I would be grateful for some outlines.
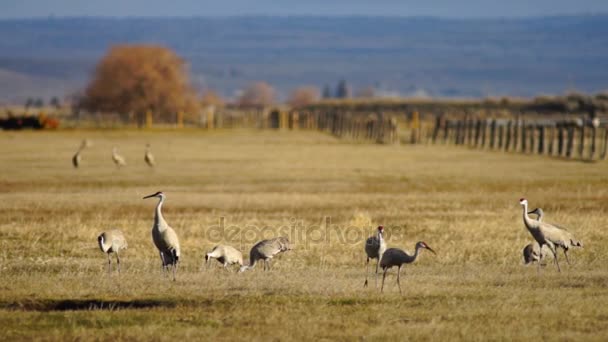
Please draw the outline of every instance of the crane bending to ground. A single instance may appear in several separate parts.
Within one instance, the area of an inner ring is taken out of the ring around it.
[[[370,237],[366,240],[365,247],[365,251],[367,255],[366,266],[366,276],[365,280],[364,287],[368,287],[368,283],[369,265],[370,259],[376,259],[375,280],[376,288],[377,286],[377,282],[380,260],[387,247],[383,236],[384,232],[384,226],[378,226],[377,231],[377,235]]]
[[[216,245],[210,252],[205,254],[205,264],[208,265],[210,259],[215,259],[222,264],[225,269],[230,265],[237,264],[243,267],[243,258],[242,253],[235,248],[231,246],[225,245]]]
[[[154,167],[156,163],[155,160],[154,155],[151,153],[150,148],[150,144],[146,144],[146,148],[144,158],[144,160],[148,166],[153,167]]]
[[[126,166],[126,161],[124,157],[119,154],[116,147],[113,147],[112,154],[112,159],[113,161],[117,167],[118,168],[122,168],[120,167]]]
[[[292,249],[288,237],[278,237],[271,239],[263,240],[259,242],[253,246],[250,252],[250,256],[249,265],[242,266],[239,270],[239,272],[243,272],[254,268],[258,261],[262,260],[264,263],[264,270],[270,269],[270,260],[276,255],[280,253],[285,252]]]
[[[385,251],[380,261],[380,266],[383,270],[383,276],[382,281],[381,292],[383,292],[384,283],[387,271],[394,266],[398,266],[397,277],[397,282],[399,289],[401,295],[400,278],[400,272],[403,265],[407,263],[411,263],[415,261],[419,254],[420,249],[427,249],[436,255],[436,252],[428,246],[425,242],[419,241],[415,246],[415,253],[412,255],[407,254],[406,252],[400,249],[396,248],[390,248]]]
[[[567,252],[570,247],[582,247],[582,242],[578,240],[567,230],[563,228],[530,218],[528,214],[528,201],[524,198],[520,198],[520,204],[523,209],[523,218],[524,224],[530,233],[539,245],[541,250],[546,245],[553,254],[555,263],[559,272],[562,272],[558,262],[556,249],[560,247],[564,250],[564,254],[568,263],[570,263]],[[540,261],[539,259],[537,270],[537,272],[540,272]]]
[[[108,274],[112,273],[111,272],[111,258],[110,256],[113,252],[116,256],[117,262],[117,269],[120,274],[120,261],[119,252],[125,249],[127,249],[128,245],[123,233],[119,229],[114,229],[103,233],[98,236],[98,243],[100,248],[102,252],[107,254],[108,258]]]
[[[143,197],[143,199],[154,197],[159,198],[159,201],[156,207],[155,213],[154,224],[152,230],[153,241],[159,252],[162,263],[163,271],[169,266],[172,266],[173,276],[173,280],[176,281],[176,273],[180,255],[180,246],[178,237],[176,233],[166,222],[162,214],[162,206],[166,197],[162,192],[157,192],[157,193]]]

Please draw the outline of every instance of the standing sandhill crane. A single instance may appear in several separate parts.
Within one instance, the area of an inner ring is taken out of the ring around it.
[[[570,247],[582,247],[582,242],[578,241],[570,232],[563,228],[533,219],[528,216],[528,202],[525,198],[521,198],[520,203],[523,208],[523,219],[526,227],[539,245],[541,250],[544,245],[548,246],[550,251],[553,253],[555,263],[559,272],[562,272],[558,262],[556,248],[560,247],[564,250],[564,254],[568,263],[570,263],[567,252]],[[540,259],[536,270],[540,272]]]
[[[86,140],[83,140],[77,151],[72,158],[72,163],[74,168],[78,168],[80,165],[82,159],[81,154],[82,152],[89,144],[88,140],[84,139]]]
[[[375,282],[377,288],[377,282],[380,260],[382,256],[386,249],[386,244],[384,238],[383,239],[384,230],[383,226],[378,226],[377,231],[377,236],[369,237],[366,241],[365,247],[365,251],[367,255],[366,268],[366,277],[364,287],[367,287],[368,283],[369,263],[371,259],[376,259]]]
[[[270,261],[274,256],[278,254],[292,249],[289,241],[287,237],[279,237],[271,239],[263,240],[259,242],[253,246],[250,252],[250,256],[249,265],[242,266],[239,270],[239,272],[243,272],[254,268],[256,264],[259,260],[263,260],[264,264],[264,270],[270,269]]]
[[[98,243],[100,248],[102,252],[106,253],[108,257],[108,273],[111,274],[111,259],[110,254],[115,252],[117,260],[117,269],[120,274],[120,261],[119,252],[122,250],[127,249],[128,245],[123,233],[119,229],[115,229],[105,232],[101,233],[98,237]]]
[[[409,255],[404,251],[400,249],[396,248],[390,248],[385,251],[382,257],[380,262],[380,266],[384,271],[382,281],[381,292],[383,292],[383,288],[387,270],[396,265],[398,267],[397,276],[397,283],[401,294],[400,281],[400,273],[402,265],[406,263],[410,263],[414,262],[419,254],[419,250],[423,248],[428,250],[435,254],[436,254],[434,250],[429,247],[425,242],[419,241],[415,246],[415,251],[414,255]]]
[[[535,242],[529,244],[524,247],[523,251],[524,263],[527,264],[535,262],[540,262],[540,260],[546,256],[547,252],[547,248],[540,248],[539,244],[535,240]],[[540,223],[542,221],[544,214],[541,208],[536,208],[528,213],[528,216],[532,214],[537,215],[537,219]]]
[[[144,160],[148,166],[153,167],[155,166],[155,159],[153,155],[150,150],[150,144],[146,144],[146,148],[144,158]]]
[[[243,267],[243,257],[241,252],[231,246],[225,245],[216,245],[210,252],[205,254],[205,263],[208,265],[210,259],[214,258],[223,265],[224,268],[226,268],[230,265],[237,264]]]
[[[117,149],[116,147],[113,147],[112,154],[112,159],[115,164],[117,167],[118,168],[122,168],[120,167],[126,166],[126,161],[124,157],[118,154]]]
[[[176,232],[168,225],[163,216],[161,209],[166,197],[162,192],[157,192],[157,193],[143,197],[143,199],[154,197],[156,197],[160,199],[156,207],[155,214],[154,223],[152,231],[153,242],[159,251],[163,269],[165,270],[171,264],[173,271],[173,280],[176,281],[176,274],[178,263],[180,256],[180,244]]]

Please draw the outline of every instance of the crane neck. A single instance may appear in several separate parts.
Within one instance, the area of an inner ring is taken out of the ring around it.
[[[165,197],[161,196],[159,201],[156,207],[155,214],[155,224],[154,226],[158,228],[156,229],[162,230],[166,229],[167,224],[162,214],[162,206],[164,202]]]
[[[523,217],[524,223],[528,229],[533,228],[536,226],[533,219],[530,218],[528,214],[528,205],[529,204],[525,203],[522,205],[523,209]]]

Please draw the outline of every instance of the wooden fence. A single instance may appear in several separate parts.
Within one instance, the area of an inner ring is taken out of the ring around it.
[[[608,127],[597,118],[593,119],[588,118],[555,120],[543,119],[534,120],[521,118],[513,119],[479,119],[447,120],[438,116],[430,139],[433,144],[449,144],[466,146],[474,148],[510,152],[515,152],[572,158],[587,160],[606,159],[608,147]]]

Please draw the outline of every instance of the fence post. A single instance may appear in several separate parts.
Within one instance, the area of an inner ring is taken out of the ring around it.
[[[591,141],[590,151],[589,156],[590,154],[589,159],[592,160],[595,158],[596,147],[597,127],[595,118],[592,122]]]
[[[527,129],[525,121],[522,120],[522,124],[521,141],[521,151],[522,153],[526,153],[527,149]]]
[[[512,138],[511,136],[512,132],[512,120],[509,120],[507,123],[506,130],[505,143],[504,150],[508,152],[510,150]]]
[[[543,155],[545,152],[545,126],[540,124],[539,129],[538,149],[538,154]]]
[[[536,132],[537,128],[535,124],[532,124],[529,128],[530,144],[529,149],[529,153],[533,154],[535,153],[536,141]]]
[[[604,128],[603,146],[602,150],[601,157],[602,160],[605,160],[607,156],[608,152],[608,126]]]
[[[585,122],[585,118],[583,116],[582,120],[582,124],[580,128],[580,133],[578,150],[579,158],[582,159],[584,158],[585,137],[586,130],[585,127],[586,126]]]
[[[573,153],[574,137],[574,128],[575,128],[573,124],[569,124],[567,128],[567,139],[566,152],[566,156],[567,158],[571,158]]]

